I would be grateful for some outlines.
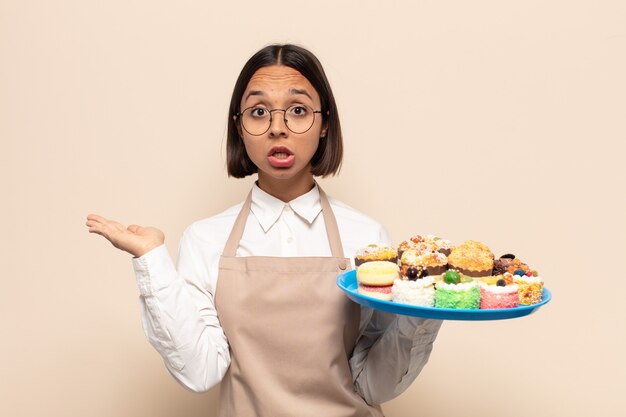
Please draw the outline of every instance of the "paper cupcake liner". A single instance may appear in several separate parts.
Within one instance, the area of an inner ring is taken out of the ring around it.
[[[447,265],[433,266],[426,266],[425,268],[429,276],[435,276],[443,274],[448,269],[448,265],[446,264]],[[418,265],[401,264],[401,275],[406,278],[406,272],[408,268],[413,267],[420,269],[418,268],[424,268]]]
[[[488,277],[492,275],[492,269],[482,270],[476,271],[458,267],[452,266],[454,265],[449,265],[449,269],[453,269],[467,276],[476,278],[483,277]]]
[[[387,261],[398,264],[397,263],[398,258],[393,257],[395,258],[383,258],[369,259],[365,259],[355,258],[355,266],[357,267],[367,262],[376,261]]]

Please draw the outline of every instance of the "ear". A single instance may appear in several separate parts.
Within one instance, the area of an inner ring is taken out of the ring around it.
[[[236,126],[240,139],[243,139],[242,131],[241,129],[241,125],[237,122],[237,118],[238,119],[236,115],[233,115],[233,120]]]
[[[320,132],[320,138],[325,138],[327,134],[328,128],[328,121],[325,121],[323,124],[322,128]]]

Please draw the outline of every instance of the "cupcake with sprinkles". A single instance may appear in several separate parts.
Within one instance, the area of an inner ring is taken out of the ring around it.
[[[410,249],[414,249],[420,252],[429,252],[436,251],[437,247],[432,241],[428,241],[420,235],[415,235],[411,237],[411,238],[400,243],[397,248],[398,258],[400,259],[405,251]]]
[[[500,258],[494,261],[493,273],[495,278],[502,277],[507,281],[507,284],[514,283],[518,286],[518,290],[519,304],[524,305],[529,305],[536,304],[542,301],[543,282],[536,271],[531,268],[514,255],[509,253],[501,256]]]
[[[443,275],[441,281],[437,282],[435,294],[435,307],[441,308],[462,309],[479,309],[480,305],[480,293],[479,284],[470,278],[465,276],[457,271],[453,270],[448,270]]]
[[[511,274],[507,272],[503,275],[507,275],[508,279],[502,278],[498,279],[495,284],[489,284],[483,281],[480,285],[480,309],[494,309],[513,308],[519,305],[518,285],[512,282],[513,279]]]
[[[444,239],[438,236],[434,235],[427,235],[423,237],[424,242],[431,243],[435,247],[437,251],[447,256],[450,255],[452,247],[450,240]]]
[[[468,240],[462,244],[453,248],[448,258],[449,267],[472,277],[483,277],[492,275],[494,263],[494,256],[490,249],[483,243],[471,240]]]
[[[429,250],[420,251],[419,249],[412,248],[404,251],[400,260],[401,273],[403,277],[411,278],[409,272],[410,271],[425,270],[428,275],[439,275],[447,270],[447,258],[443,253],[435,251]]]
[[[540,303],[542,300],[543,285],[544,285],[543,281],[536,271],[524,273],[524,269],[518,269],[513,273],[514,282],[518,287],[519,303],[522,305],[531,305]]]
[[[396,249],[394,247],[387,245],[371,244],[363,248],[360,248],[355,255],[355,266],[359,266],[367,262],[376,261],[386,261],[390,262],[397,263],[398,258]]]

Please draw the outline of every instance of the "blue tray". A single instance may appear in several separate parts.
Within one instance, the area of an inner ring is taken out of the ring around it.
[[[342,274],[337,277],[337,284],[346,294],[352,301],[367,307],[392,313],[403,315],[437,319],[444,320],[467,320],[471,321],[508,319],[526,316],[536,311],[551,300],[552,296],[550,291],[544,287],[542,297],[542,301],[538,304],[505,309],[487,309],[483,310],[455,309],[427,307],[422,307],[382,300],[360,294],[357,291],[356,270],[352,270]]]

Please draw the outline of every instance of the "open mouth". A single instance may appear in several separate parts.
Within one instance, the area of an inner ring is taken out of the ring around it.
[[[286,147],[282,146],[275,146],[277,147],[272,147],[268,153],[268,160],[271,165],[275,167],[280,167],[282,168],[292,166],[295,160],[295,156],[291,150]]]
[[[289,156],[294,154],[287,148],[282,146],[276,146],[278,147],[273,147],[268,154],[268,156],[272,156],[279,159],[285,159]]]
[[[286,152],[276,152],[272,154],[273,157],[279,159],[285,159],[291,154],[289,154]]]

